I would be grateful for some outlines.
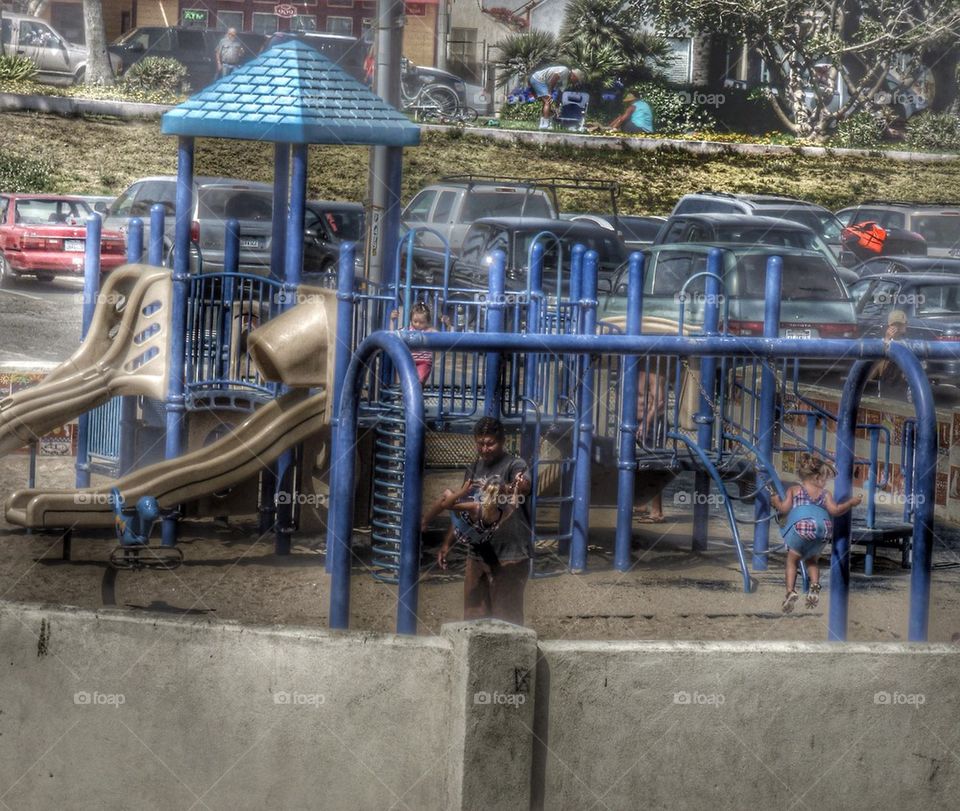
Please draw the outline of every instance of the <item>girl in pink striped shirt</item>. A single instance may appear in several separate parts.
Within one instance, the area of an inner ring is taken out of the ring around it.
[[[409,329],[428,332],[437,332],[432,323],[432,314],[429,306],[423,302],[416,302],[411,309]],[[428,350],[413,350],[412,355],[420,382],[423,386],[429,377],[433,367],[433,352]],[[400,309],[394,309],[390,316],[393,328],[397,330],[400,314]],[[441,320],[449,330],[451,326],[451,321],[449,317],[441,314]]]

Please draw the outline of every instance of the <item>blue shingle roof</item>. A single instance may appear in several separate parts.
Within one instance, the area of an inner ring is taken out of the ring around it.
[[[404,146],[419,144],[421,129],[326,57],[295,39],[278,44],[163,115],[161,130],[163,134],[306,144],[367,145]]]

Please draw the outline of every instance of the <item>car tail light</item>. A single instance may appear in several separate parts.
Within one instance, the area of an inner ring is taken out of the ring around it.
[[[101,243],[101,254],[117,254],[124,253],[125,249],[125,245],[123,240],[114,240],[103,240]]]
[[[763,322],[755,321],[737,321],[731,320],[729,323],[728,332],[733,335],[750,336],[761,336],[763,333]]]
[[[818,324],[814,327],[819,331],[820,337],[827,338],[851,338],[856,337],[856,327],[851,324],[835,324]]]
[[[960,334],[948,333],[950,334],[942,334],[937,336],[936,340],[940,341],[949,342],[960,342]]]
[[[33,236],[25,236],[21,238],[21,249],[27,251],[34,251],[55,250],[62,249],[64,242],[60,239],[56,239]]]
[[[195,220],[191,222],[190,237],[191,242],[195,243],[199,243],[200,237],[200,222]]]

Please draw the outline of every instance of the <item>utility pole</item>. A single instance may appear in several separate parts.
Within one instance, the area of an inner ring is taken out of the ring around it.
[[[449,0],[439,0],[437,16],[436,41],[436,68],[443,70],[447,70],[447,39],[449,31],[449,11],[448,4]]]
[[[368,189],[370,204],[369,228],[366,250],[367,277],[376,282],[390,282],[396,278],[396,248],[399,237],[402,166],[403,147],[373,146],[371,150]],[[378,0],[376,26],[376,52],[375,91],[389,104],[398,110],[401,105],[400,82],[404,11],[404,0]]]

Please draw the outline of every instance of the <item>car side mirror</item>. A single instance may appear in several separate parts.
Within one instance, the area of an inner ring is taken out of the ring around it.
[[[597,286],[598,294],[607,295],[611,294],[613,287],[613,281],[607,278],[599,278],[597,281]]]
[[[106,202],[101,201],[94,204],[94,211],[101,214],[106,214],[108,207]]]

